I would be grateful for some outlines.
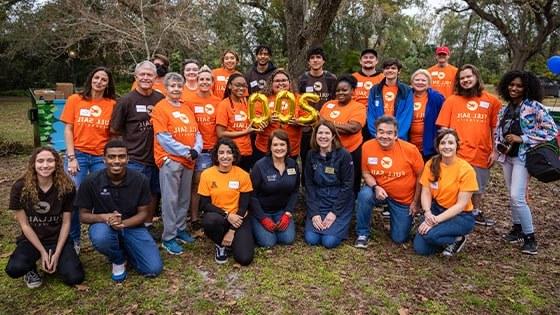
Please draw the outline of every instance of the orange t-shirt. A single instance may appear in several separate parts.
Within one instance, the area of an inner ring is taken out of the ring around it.
[[[213,84],[212,88],[213,94],[219,98],[219,99],[223,99],[224,94],[229,76],[235,72],[236,71],[231,71],[227,70],[224,68],[218,68],[213,70],[212,69]]]
[[[366,119],[366,107],[360,103],[351,100],[348,104],[341,106],[338,100],[332,100],[326,102],[322,107],[320,111],[320,116],[326,120],[333,122],[335,126],[339,124],[346,124],[352,121],[358,122],[363,129]],[[340,133],[340,139],[343,147],[350,152],[352,152],[358,148],[363,141],[362,133],[361,130],[353,134],[344,134]]]
[[[255,141],[255,145],[258,150],[265,153],[268,153],[268,143],[270,136],[275,129],[282,129],[287,132],[289,138],[290,148],[289,156],[295,156],[299,155],[300,149],[300,144],[302,132],[302,127],[297,125],[287,124],[279,122],[272,122],[261,132],[257,133]],[[296,94],[296,109],[293,117],[296,118],[304,114],[298,104],[299,96]],[[271,113],[274,111],[276,95],[267,97],[269,101],[268,105]],[[283,102],[282,110],[282,114],[287,114],[289,110],[287,103]],[[257,115],[261,114],[260,106],[255,111]]]
[[[384,189],[391,198],[400,203],[405,204],[411,204],[414,198],[418,174],[422,171],[424,164],[421,154],[415,146],[403,140],[397,139],[391,149],[387,150],[383,150],[376,139],[372,139],[365,142],[362,147],[361,168],[363,172],[369,172],[375,179],[377,184]]]
[[[436,124],[443,127],[452,128],[457,131],[460,141],[460,148],[458,152],[458,156],[464,159],[472,165],[477,167],[486,168],[490,167],[488,159],[493,149],[492,129],[496,127],[498,120],[498,113],[501,107],[501,103],[496,97],[484,90],[480,97],[467,98],[457,95],[453,95],[446,99],[438,117]]]
[[[374,85],[379,84],[384,77],[385,76],[381,73],[374,76],[373,77],[365,76],[358,72],[354,72],[352,75],[357,79],[357,85],[353,93],[353,100],[358,102],[366,106],[367,106],[367,103],[371,87]]]
[[[414,95],[413,104],[413,117],[409,133],[410,142],[418,148],[422,153],[423,145],[424,122],[426,105],[428,100],[428,96],[426,92],[421,97]]]
[[[228,131],[243,131],[247,129],[250,123],[249,121],[247,104],[243,102],[238,103],[231,101],[228,97],[219,103],[218,105],[216,117],[216,124],[224,127]],[[242,156],[248,156],[252,155],[252,147],[250,134],[245,134],[243,136],[232,138],[238,147]]]
[[[73,126],[73,136],[74,148],[80,151],[93,155],[103,156],[104,147],[110,137],[109,126],[111,117],[116,101],[112,99],[99,99],[85,100],[78,94],[73,94],[67,100],[62,113],[60,120],[65,123]]]
[[[432,88],[440,92],[446,98],[452,95],[454,89],[455,79],[458,69],[453,66],[448,64],[447,66],[441,67],[437,64],[428,69],[428,71],[431,75],[432,81]]]
[[[155,81],[153,84],[152,88],[155,92],[156,91],[165,96],[167,96],[167,90],[163,83],[163,79],[162,81]],[[132,91],[136,89],[137,88],[137,84],[136,80],[135,80],[132,85],[131,90]]]
[[[423,187],[429,188],[433,199],[446,210],[457,203],[458,195],[459,192],[474,192],[478,191],[478,187],[475,170],[473,168],[468,162],[459,158],[457,158],[450,166],[440,162],[441,169],[440,172],[440,177],[438,181],[434,183],[430,182],[432,175],[430,169],[432,160],[428,161],[425,166],[421,177],[420,182]],[[472,211],[473,207],[472,201],[469,200],[464,211]]]
[[[216,128],[216,123],[217,107],[220,102],[218,98],[213,95],[204,99],[195,93],[185,101],[185,105],[187,105],[195,115],[199,130],[201,133],[203,140],[203,149],[211,150],[217,141]]]
[[[181,99],[185,102],[190,101],[188,100],[197,96],[197,90],[191,90],[184,86],[182,90]]]
[[[212,166],[202,172],[198,189],[198,194],[202,196],[210,197],[212,204],[228,213],[236,213],[239,209],[239,202],[240,194],[246,192],[251,192],[253,189],[249,174],[239,167],[237,166],[232,166],[232,168],[229,172],[225,173],[220,172],[217,166]]]
[[[157,138],[157,134],[161,132],[167,132],[178,142],[192,148],[195,145],[198,129],[195,116],[188,106],[183,103],[179,107],[173,106],[167,99],[163,99],[157,103],[152,112],[151,118],[155,137],[154,138],[154,157],[157,165],[160,169],[164,162],[164,158],[166,157],[180,163],[191,170],[194,166],[194,161],[181,156],[172,155],[164,150]]]
[[[395,106],[395,101],[397,96],[398,90],[398,85],[389,86],[385,84],[382,88],[383,101],[384,107],[384,114],[387,115],[394,116]]]

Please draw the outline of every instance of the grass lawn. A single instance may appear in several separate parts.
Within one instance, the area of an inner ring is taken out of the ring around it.
[[[544,184],[532,180],[528,196],[539,243],[539,254],[535,256],[521,255],[518,246],[503,243],[500,238],[510,227],[510,215],[500,167],[493,170],[485,205],[486,214],[499,221],[493,228],[476,227],[463,251],[457,257],[445,258],[441,256],[421,257],[414,255],[410,245],[398,246],[389,241],[387,224],[376,210],[374,214],[373,238],[367,250],[355,249],[352,245],[354,234],[337,249],[329,250],[305,245],[302,239],[303,206],[297,212],[298,236],[295,245],[257,250],[254,262],[248,267],[242,267],[231,262],[218,266],[213,259],[214,247],[208,239],[200,239],[180,256],[172,256],[162,252],[165,266],[164,271],[157,279],[146,279],[131,271],[124,284],[114,285],[110,279],[110,264],[90,246],[85,226],[82,235],[83,250],[80,257],[86,269],[86,282],[78,287],[67,287],[55,277],[47,276],[41,289],[28,290],[22,279],[12,279],[3,273],[0,277],[0,314],[316,314],[560,314],[560,224],[559,207],[560,183]],[[28,156],[11,155],[0,159],[0,269],[4,269],[10,254],[15,247],[14,240],[19,230],[11,212],[7,210],[10,186],[22,174]],[[25,116],[28,104],[26,100],[11,101],[0,98],[0,134],[6,138],[32,145],[31,128]]]

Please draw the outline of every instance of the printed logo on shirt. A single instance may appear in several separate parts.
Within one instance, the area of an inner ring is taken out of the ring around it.
[[[385,101],[390,102],[394,100],[395,99],[395,95],[392,91],[388,91],[390,92],[385,93],[384,97]]]
[[[336,110],[334,112],[333,110],[330,114],[330,117],[333,119],[335,119],[339,117],[340,115],[340,111]]]
[[[147,106],[145,105],[136,105],[136,111],[139,113],[143,113],[147,112]]]
[[[234,119],[234,121],[239,122],[241,122],[246,121],[247,117],[247,115],[244,111],[240,111],[239,114],[235,114]]]
[[[288,168],[287,170],[287,174],[290,175],[295,175],[296,173],[296,169],[294,168]]]
[[[274,182],[278,179],[277,178],[276,174],[272,175],[267,175],[266,178],[267,176],[267,181],[270,182]]]
[[[390,168],[391,167],[393,162],[391,158],[389,157],[383,157],[381,160],[381,166],[386,169]]]
[[[367,164],[373,165],[377,165],[378,163],[378,158],[376,157],[368,157],[367,161],[369,163]]]
[[[206,104],[204,107],[204,111],[209,115],[213,115],[215,111],[215,109],[213,105],[211,104]]]
[[[474,111],[478,108],[479,104],[475,101],[468,101],[466,105],[467,109],[471,110],[469,111]]]
[[[39,201],[38,203],[33,206],[33,209],[36,213],[41,214],[45,214],[49,212],[50,210],[50,204],[47,202],[43,201]]]
[[[366,81],[364,84],[364,88],[367,90],[370,90],[373,85],[374,84],[370,81]]]
[[[107,188],[103,188],[101,192],[100,193],[101,196],[110,196],[110,192]]]
[[[228,186],[231,189],[239,189],[240,185],[239,181],[229,181]]]
[[[211,185],[211,189],[215,189],[218,188],[217,183],[214,181],[212,181]]]
[[[333,109],[335,106],[335,104],[333,103],[330,103],[326,104],[326,107],[329,109]]]
[[[263,90],[266,86],[266,81],[262,79],[258,81],[258,83],[259,89]]]
[[[188,116],[183,113],[176,111],[174,112],[172,112],[172,116],[175,118],[179,119],[181,121],[185,124],[189,124],[190,120],[189,122]]]
[[[92,105],[90,108],[90,110],[91,116],[96,117],[97,117],[101,116],[102,112],[101,108],[97,105]]]
[[[440,79],[441,80],[445,78],[445,72],[438,72],[437,76],[439,80]]]
[[[414,111],[418,111],[422,106],[423,105],[419,102],[414,102],[413,107]]]
[[[146,107],[148,115],[151,116],[152,114],[152,110],[153,112],[154,105],[147,105],[147,107]]]
[[[315,83],[314,81],[313,87],[314,91],[318,92],[322,90],[323,87],[321,82],[320,81],[316,81]]]

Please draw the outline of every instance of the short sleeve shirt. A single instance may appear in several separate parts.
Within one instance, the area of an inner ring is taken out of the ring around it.
[[[228,97],[219,103],[217,111],[216,124],[222,126],[228,131],[241,131],[245,130],[249,127],[250,121],[249,121],[247,104],[242,102],[232,102]],[[247,156],[252,155],[252,149],[251,138],[249,134],[238,137],[232,138],[238,147],[242,156]]]
[[[239,167],[234,165],[228,173],[221,173],[217,166],[212,166],[202,172],[198,190],[198,194],[202,196],[210,197],[211,201],[213,205],[222,209],[228,213],[236,213],[239,209],[239,202],[240,194],[246,192],[251,192],[253,189],[249,174]]]
[[[352,121],[359,123],[362,128],[365,124],[366,118],[366,109],[364,105],[355,101],[351,101],[345,105],[340,105],[339,100],[333,100],[325,103],[320,112],[320,116],[324,119],[330,121],[336,125],[341,124],[346,124]],[[352,152],[356,150],[362,143],[363,139],[361,130],[353,134],[340,134],[340,142],[347,151]]]

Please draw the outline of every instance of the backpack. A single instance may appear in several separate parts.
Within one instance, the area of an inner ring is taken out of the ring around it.
[[[552,140],[552,141],[540,144],[527,151],[526,160],[526,167],[529,174],[538,180],[545,183],[552,182],[560,179],[560,150],[556,139]]]

